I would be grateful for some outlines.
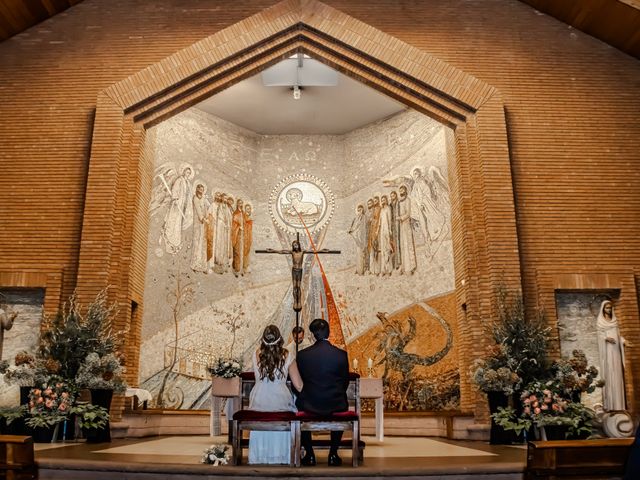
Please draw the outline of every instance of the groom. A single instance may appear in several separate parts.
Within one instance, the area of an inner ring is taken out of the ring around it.
[[[297,408],[302,411],[323,416],[348,410],[348,404],[346,392],[349,384],[349,366],[347,352],[332,345],[328,340],[330,331],[328,323],[322,319],[314,319],[308,327],[315,339],[315,344],[299,352],[297,356],[297,363],[304,385],[296,401]],[[312,445],[311,432],[304,430],[301,434],[301,442],[306,452],[302,460],[303,465],[311,466],[315,465],[316,461]],[[337,454],[343,431],[332,431],[330,451],[328,461],[329,466],[341,466],[342,460]]]

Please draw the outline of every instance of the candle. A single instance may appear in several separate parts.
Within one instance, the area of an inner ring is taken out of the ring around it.
[[[369,358],[367,364],[369,369],[372,369],[373,365],[373,361],[372,358]]]
[[[358,368],[358,360],[355,358],[354,358],[352,363],[353,367],[353,369],[355,372]]]

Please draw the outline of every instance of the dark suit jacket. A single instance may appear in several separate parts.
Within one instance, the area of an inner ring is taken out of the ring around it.
[[[299,410],[323,415],[349,410],[346,392],[349,384],[349,366],[347,352],[334,346],[326,340],[322,340],[309,347],[298,352],[296,360],[304,384],[302,392],[297,396],[296,405]]]

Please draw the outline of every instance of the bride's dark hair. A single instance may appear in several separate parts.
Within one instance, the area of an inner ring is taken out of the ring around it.
[[[269,325],[264,329],[258,353],[258,366],[261,379],[266,377],[271,381],[275,381],[276,369],[283,375],[286,376],[282,369],[288,352],[283,346],[284,342],[277,326],[273,325]]]

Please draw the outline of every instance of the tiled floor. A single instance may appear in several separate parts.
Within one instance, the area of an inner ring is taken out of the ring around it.
[[[458,441],[419,437],[388,437],[381,443],[376,441],[374,437],[362,437],[366,444],[363,468],[378,471],[391,470],[395,472],[414,471],[421,468],[438,469],[454,468],[458,470],[463,469],[482,469],[486,471],[521,472],[524,467],[526,451],[523,447],[491,446],[484,442]],[[226,443],[226,437],[193,436],[169,436],[138,439],[115,440],[109,444],[90,445],[81,443],[36,444],[36,459],[44,464],[70,462],[106,462],[134,464],[199,465],[203,449],[214,443]],[[317,451],[318,463],[317,469],[326,468],[326,451]],[[243,465],[239,467],[231,467],[240,471],[258,468],[270,469],[283,467],[259,467]],[[348,451],[341,451],[345,466],[350,464],[350,455]]]

